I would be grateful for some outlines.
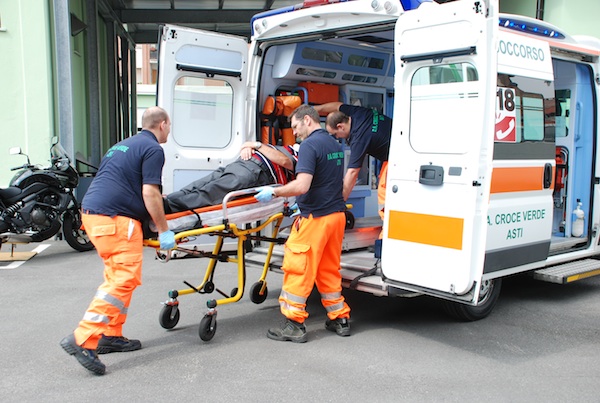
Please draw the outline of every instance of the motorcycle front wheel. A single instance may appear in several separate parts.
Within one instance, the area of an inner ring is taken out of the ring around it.
[[[65,212],[63,220],[63,234],[65,239],[69,246],[78,251],[83,252],[93,250],[94,246],[83,229],[81,229],[81,220],[79,212],[73,210]]]

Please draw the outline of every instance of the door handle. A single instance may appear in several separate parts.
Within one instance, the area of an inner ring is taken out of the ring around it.
[[[546,163],[544,167],[544,176],[543,181],[544,189],[546,189],[550,187],[552,183],[552,166],[550,163]]]

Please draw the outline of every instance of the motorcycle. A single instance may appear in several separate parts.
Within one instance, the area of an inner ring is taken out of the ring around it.
[[[79,175],[76,169],[71,165],[69,157],[63,147],[58,143],[58,139],[54,136],[50,150],[51,164],[48,168],[30,164],[29,156],[23,153],[20,147],[14,147],[9,150],[10,155],[25,155],[28,163],[10,170],[17,171],[6,188],[0,188],[0,246],[4,243],[20,243],[41,242],[57,235],[62,227],[62,235],[69,246],[78,251],[89,251],[95,248],[81,227],[80,206],[73,192],[79,182]]]

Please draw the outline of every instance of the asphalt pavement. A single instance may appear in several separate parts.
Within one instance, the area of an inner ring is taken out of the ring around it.
[[[218,293],[180,296],[180,321],[173,330],[165,330],[158,323],[159,314],[169,290],[186,288],[182,281],[200,284],[208,259],[177,259],[164,264],[154,259],[154,250],[145,248],[143,284],[135,291],[124,330],[125,336],[142,340],[142,350],[100,356],[108,368],[105,376],[92,375],[61,349],[58,342],[76,327],[102,279],[102,262],[95,252],[75,252],[63,241],[17,246],[17,251],[41,250],[34,258],[20,264],[0,262],[0,401],[5,402],[81,402],[85,401],[156,402],[192,400],[214,402],[453,402],[476,401],[511,402],[600,402],[600,278],[592,278],[564,286],[538,282],[524,275],[505,280],[499,303],[488,319],[464,324],[447,317],[437,300],[429,298],[385,298],[354,291],[343,291],[352,310],[352,337],[341,338],[323,328],[326,317],[316,292],[309,298],[307,327],[309,341],[304,344],[272,341],[265,336],[268,328],[283,323],[277,301],[283,276],[277,272],[268,273],[269,296],[260,306],[251,302],[247,295],[237,303],[218,306],[218,327],[214,338],[206,343],[198,337],[198,325],[206,311],[206,300],[219,297]],[[228,293],[236,284],[236,265],[219,262],[215,279],[216,287]],[[259,278],[259,269],[247,268],[247,287]],[[2,245],[1,253],[10,251],[9,245]]]

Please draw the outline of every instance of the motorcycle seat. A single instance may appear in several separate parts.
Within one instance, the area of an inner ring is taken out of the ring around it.
[[[3,199],[10,199],[20,194],[23,190],[18,187],[9,187],[5,188],[0,188],[0,197]]]

